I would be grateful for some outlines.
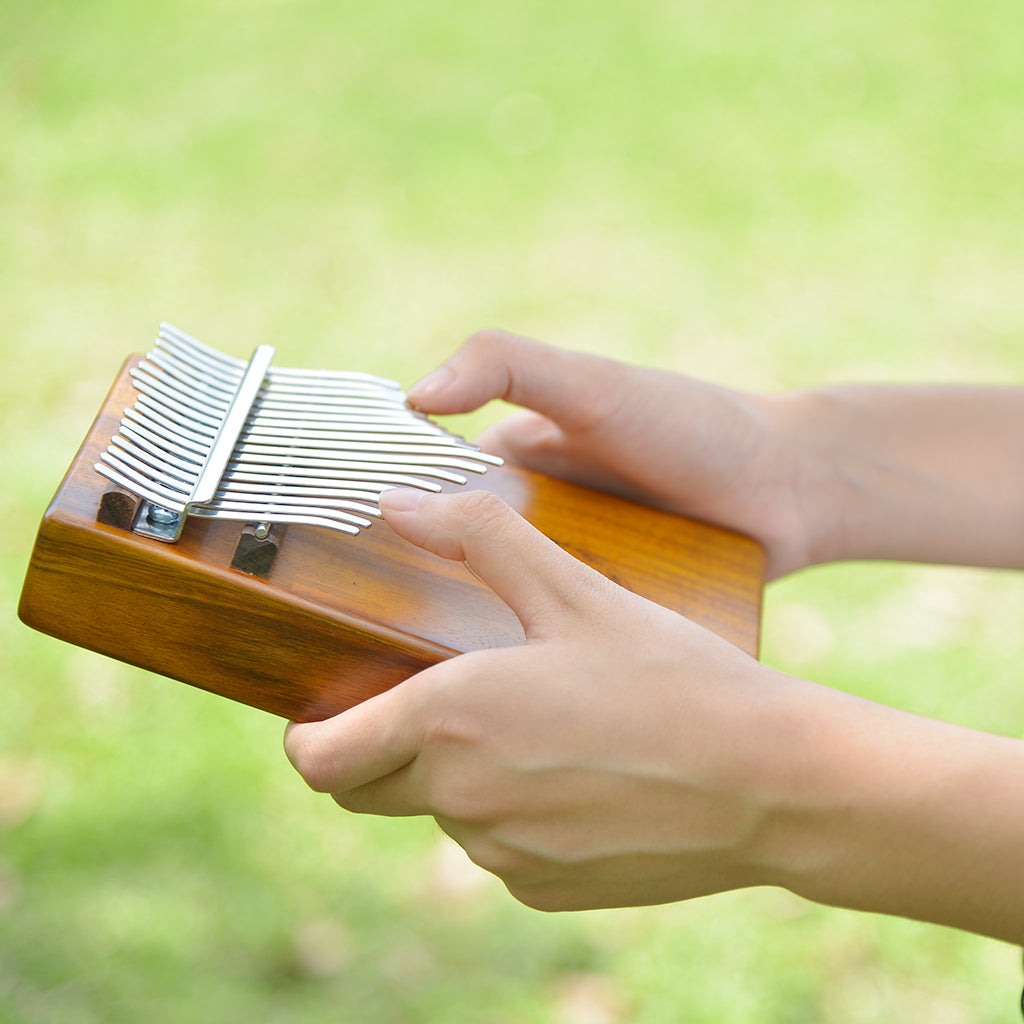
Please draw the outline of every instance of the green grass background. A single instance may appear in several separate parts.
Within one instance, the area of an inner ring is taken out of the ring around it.
[[[452,0],[175,0],[153,5],[114,0],[0,0],[0,587],[0,1022],[70,1024],[149,1021],[548,1024],[696,1022],[993,1022],[1013,1019],[1019,968],[1010,947],[942,929],[815,907],[779,891],[757,890],[659,908],[548,917],[522,908],[441,837],[431,821],[352,818],[306,790],[280,753],[281,722],[33,634],[14,619],[17,597],[37,522],[124,356],[147,348],[163,318],[238,356],[271,342],[283,364],[359,369],[413,381],[478,326],[502,326],[558,343],[765,390],[839,379],[1019,381],[1024,373],[1024,71],[1019,0],[700,0],[483,4]],[[917,711],[1016,736],[1024,730],[1024,583],[1014,574],[894,565],[822,567],[772,586],[766,599],[763,657],[779,667]],[[501,411],[492,409],[455,425],[471,433]]]

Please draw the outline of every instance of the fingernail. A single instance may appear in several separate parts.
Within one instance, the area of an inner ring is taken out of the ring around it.
[[[383,492],[380,497],[381,508],[398,512],[411,511],[417,509],[425,495],[423,491],[408,487],[400,487]]]
[[[411,405],[415,405],[443,390],[454,380],[455,373],[446,365],[442,366],[428,374],[412,386],[407,393],[407,398]]]

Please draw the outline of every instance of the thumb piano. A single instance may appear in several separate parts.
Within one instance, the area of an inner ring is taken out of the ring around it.
[[[729,531],[504,464],[409,408],[398,385],[372,376],[273,367],[273,350],[261,345],[248,363],[225,356],[165,323],[150,354],[127,360],[41,522],[21,595],[19,615],[28,626],[65,641],[293,720],[314,721],[334,715],[440,661],[470,651],[523,644],[523,629],[512,611],[462,563],[447,561],[406,542],[380,520],[379,495],[390,486],[412,486],[431,491],[486,487],[569,553],[625,587],[698,622],[756,656],[765,558],[757,542]]]

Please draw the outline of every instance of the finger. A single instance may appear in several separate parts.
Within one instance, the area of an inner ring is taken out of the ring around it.
[[[284,744],[287,757],[308,785],[317,792],[340,794],[358,789],[396,772],[412,762],[420,751],[421,741],[411,698],[415,689],[409,682],[371,698],[332,718],[319,722],[289,724],[285,732]]]
[[[411,405],[425,412],[440,414],[468,412],[494,399],[501,399],[542,413],[569,429],[578,430],[602,421],[607,415],[607,396],[621,385],[621,377],[630,369],[615,362],[591,355],[566,351],[502,331],[490,330],[476,333],[444,364],[409,389],[407,397]]]
[[[337,805],[353,813],[402,817],[432,814],[431,809],[423,794],[423,787],[418,783],[414,773],[416,761],[395,772],[355,789],[331,792],[331,796]]]
[[[614,494],[635,501],[651,502],[649,492],[627,485],[620,473],[606,470],[594,461],[589,452],[580,452],[578,443],[550,419],[532,411],[525,411],[503,419],[485,431],[474,441],[484,450],[500,456],[508,463],[592,489]]]
[[[387,523],[405,539],[444,558],[463,561],[515,612],[529,637],[538,637],[546,629],[608,594],[614,585],[549,540],[494,494],[479,489],[455,494],[428,494],[405,488],[384,492],[380,503]]]
[[[515,464],[522,465],[523,459],[558,452],[564,444],[565,436],[561,428],[548,417],[532,411],[521,411],[490,426],[474,439],[474,444]]]

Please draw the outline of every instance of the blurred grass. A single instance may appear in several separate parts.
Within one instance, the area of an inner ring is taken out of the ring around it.
[[[844,379],[1020,381],[1024,369],[1023,62],[1014,1],[874,0],[842,5],[798,0],[556,5],[294,0],[189,0],[149,6],[108,0],[0,4],[0,414],[2,418],[0,584],[7,613],[0,625],[0,1021],[64,1024],[135,1021],[558,1022],[989,1022],[1011,1018],[1018,970],[1012,949],[945,930],[813,907],[776,891],[738,893],[671,907],[550,918],[520,908],[424,822],[349,818],[306,791],[280,754],[280,722],[31,634],[13,611],[37,521],[125,354],[146,348],[162,318],[240,356],[268,341],[284,363],[362,369],[410,381],[444,357],[473,328],[497,324],[563,344],[767,390]],[[764,658],[783,668],[935,716],[1019,736],[1024,715],[1019,669],[1024,592],[1019,575],[899,566],[823,567],[773,586],[766,603]],[[467,419],[470,432],[498,411]]]

